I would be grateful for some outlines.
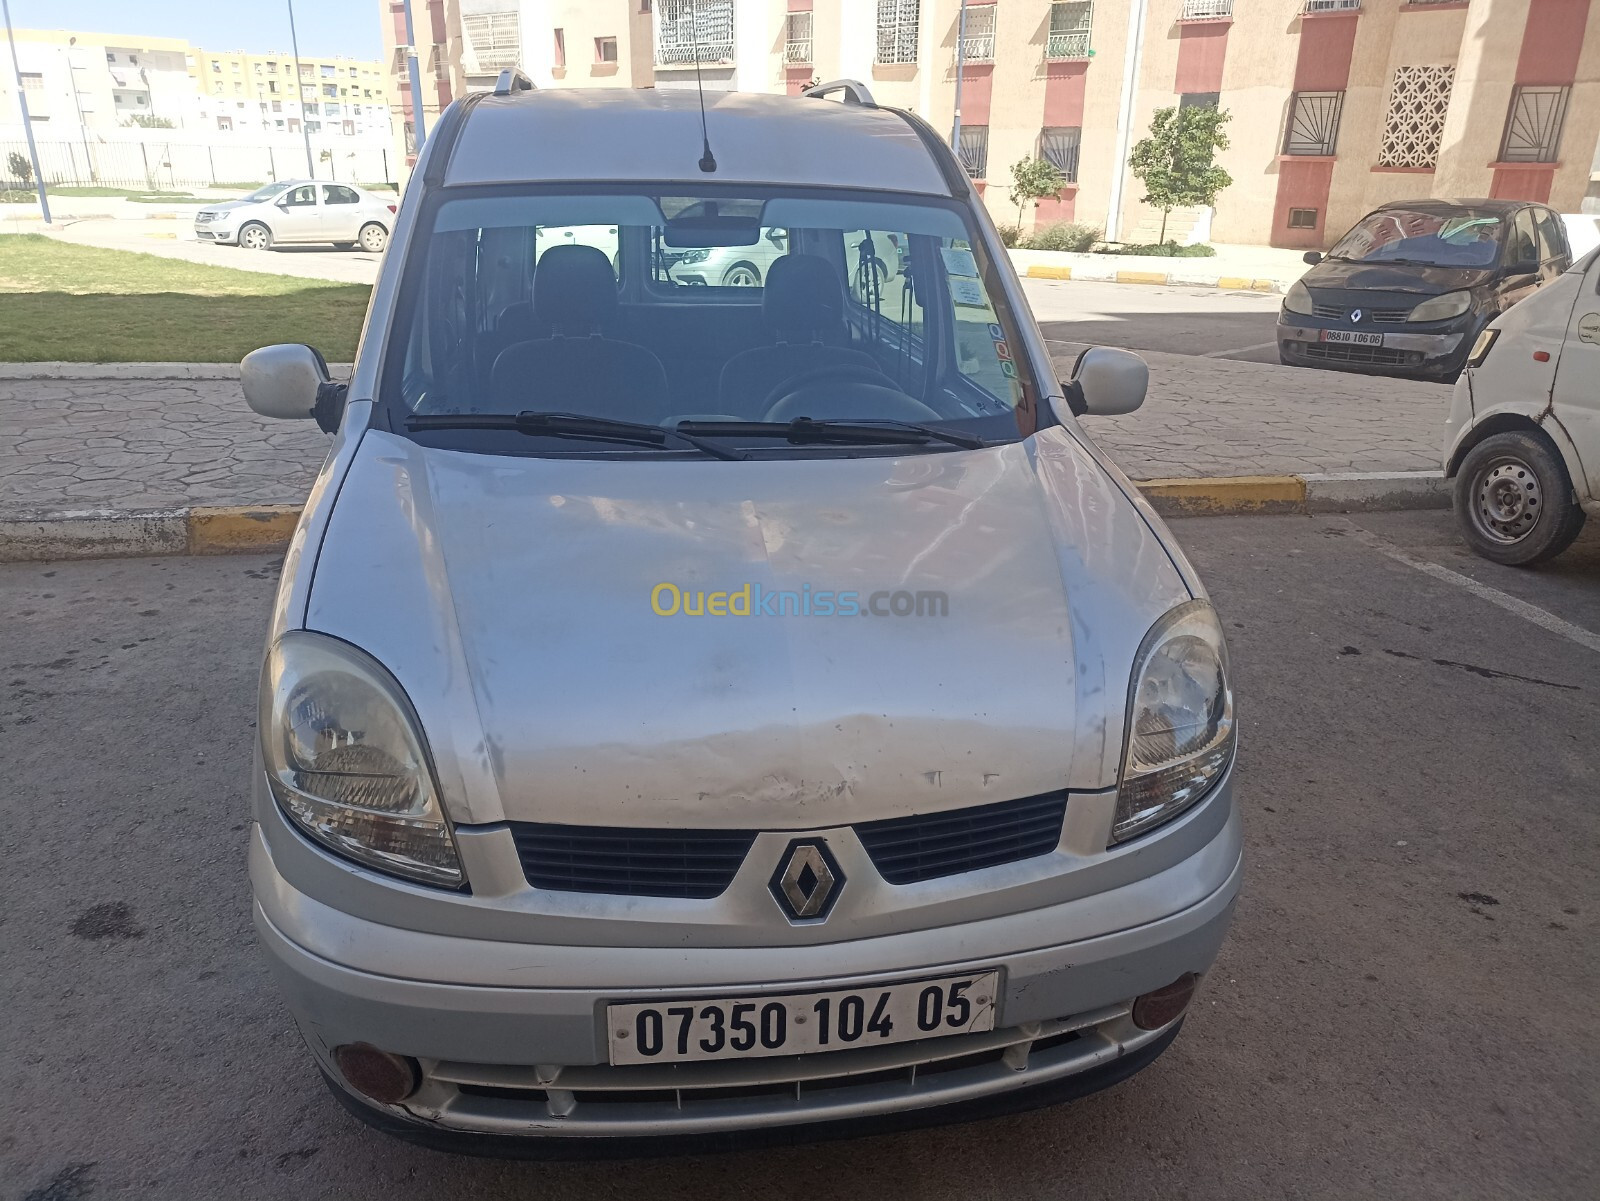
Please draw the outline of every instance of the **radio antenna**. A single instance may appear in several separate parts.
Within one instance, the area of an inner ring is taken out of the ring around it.
[[[695,59],[695,72],[703,138],[703,153],[698,163],[700,170],[705,173],[714,173],[717,169],[717,163],[710,146],[705,113],[704,92],[701,70],[701,56],[698,38],[698,16],[696,0],[688,0],[690,30],[692,46]]]

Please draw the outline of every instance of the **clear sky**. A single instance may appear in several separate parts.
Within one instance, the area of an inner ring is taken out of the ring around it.
[[[289,23],[286,0],[102,0],[8,0],[13,24],[19,28],[69,29],[87,32],[183,38],[196,45],[215,50],[286,51],[290,48]],[[295,18],[301,54],[324,56],[343,55],[376,60],[382,52],[377,0],[295,0]]]

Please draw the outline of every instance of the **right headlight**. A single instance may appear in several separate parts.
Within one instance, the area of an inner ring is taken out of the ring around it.
[[[285,635],[270,649],[263,673],[259,723],[264,764],[270,789],[280,808],[304,834],[341,855],[383,872],[432,885],[459,887],[466,882],[450,828],[441,806],[415,716],[399,684],[370,656],[335,638],[298,630]]]
[[[1313,302],[1309,291],[1302,282],[1295,281],[1286,292],[1283,304],[1284,311],[1300,314],[1308,315],[1313,313]]]
[[[1172,610],[1157,623],[1143,641],[1135,661],[1128,709],[1124,759],[1111,842],[1121,842],[1178,815],[1203,797],[1226,770],[1233,756],[1236,738],[1232,692],[1228,681],[1226,644],[1215,611],[1208,602],[1196,599]]]

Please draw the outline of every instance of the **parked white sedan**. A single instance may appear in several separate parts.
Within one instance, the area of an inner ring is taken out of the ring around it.
[[[276,243],[329,243],[347,250],[358,245],[365,251],[378,254],[386,247],[397,208],[396,202],[348,184],[299,180],[273,182],[239,200],[210,205],[197,212],[194,227],[197,240],[233,244],[249,249],[264,250]]]

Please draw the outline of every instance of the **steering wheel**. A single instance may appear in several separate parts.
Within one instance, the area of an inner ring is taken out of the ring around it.
[[[803,416],[819,419],[868,420],[874,418],[924,421],[939,418],[939,413],[899,390],[879,369],[856,363],[829,366],[801,373],[781,382],[765,399],[765,421],[784,421]]]

